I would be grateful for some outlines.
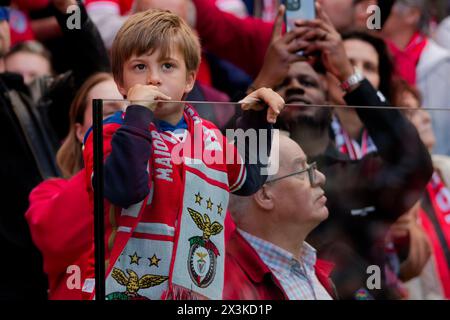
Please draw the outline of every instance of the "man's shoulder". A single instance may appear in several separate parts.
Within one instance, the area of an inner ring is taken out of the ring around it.
[[[232,233],[226,245],[226,254],[230,264],[244,271],[251,278],[256,282],[261,282],[265,274],[270,273],[269,269],[264,263],[259,256],[259,255],[246,239],[245,239],[236,228]]]
[[[259,295],[257,289],[259,281],[255,281],[251,271],[247,266],[243,258],[243,253],[245,256],[247,252],[245,243],[245,239],[240,238],[236,230],[235,230],[226,245],[225,272],[225,282],[223,296],[224,300],[258,299]],[[253,262],[257,267],[258,260]]]

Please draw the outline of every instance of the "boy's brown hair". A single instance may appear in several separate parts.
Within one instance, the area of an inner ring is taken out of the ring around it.
[[[201,50],[198,38],[187,24],[178,16],[166,10],[152,9],[143,12],[137,13],[129,17],[125,23],[120,29],[114,40],[111,53],[112,65],[112,73],[116,82],[122,83],[123,79],[123,67],[126,61],[134,55],[139,56],[148,53],[152,54],[155,50],[160,49],[162,57],[168,57],[176,44],[184,56],[186,67],[188,72],[197,71],[200,63],[201,55]]]

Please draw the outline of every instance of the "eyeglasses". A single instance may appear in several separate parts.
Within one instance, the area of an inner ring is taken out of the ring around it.
[[[305,169],[280,177],[270,180],[266,181],[266,184],[271,183],[290,177],[301,174],[308,171],[308,175],[311,186],[315,186],[317,179],[317,163],[315,162],[311,164]]]

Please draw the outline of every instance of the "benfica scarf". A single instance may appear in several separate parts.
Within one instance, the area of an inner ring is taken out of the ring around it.
[[[106,211],[110,213],[106,235],[110,249],[107,264],[106,289],[106,299],[221,299],[224,279],[224,224],[230,191],[238,190],[245,181],[245,167],[234,146],[228,143],[217,128],[209,122],[201,119],[192,107],[186,105],[184,115],[188,128],[183,132],[158,131],[153,122],[149,128],[152,138],[152,155],[148,164],[150,194],[142,201],[126,209],[117,208],[107,203]]]
[[[443,183],[437,173],[434,173],[431,181],[427,186],[425,195],[421,203],[420,214],[420,218],[422,225],[430,238],[433,250],[433,254],[436,264],[437,271],[442,285],[445,297],[450,300],[450,191]]]
[[[386,42],[395,62],[397,74],[409,83],[410,85],[415,86],[416,84],[416,68],[418,64],[423,51],[427,43],[427,38],[419,33],[417,31],[413,36],[408,44],[405,49],[399,49],[391,40]]]

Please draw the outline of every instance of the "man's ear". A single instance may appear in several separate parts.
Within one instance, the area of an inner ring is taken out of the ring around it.
[[[266,211],[271,211],[274,207],[274,202],[275,198],[271,188],[266,185],[263,185],[253,196],[257,206]]]
[[[197,72],[193,71],[188,71],[187,75],[185,88],[184,93],[187,94],[192,90],[195,84]]]

